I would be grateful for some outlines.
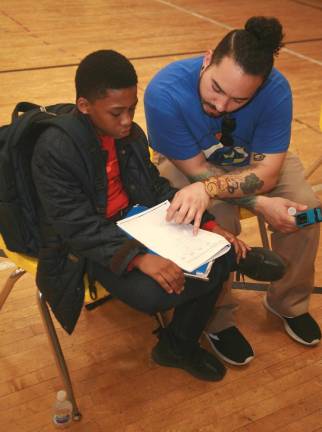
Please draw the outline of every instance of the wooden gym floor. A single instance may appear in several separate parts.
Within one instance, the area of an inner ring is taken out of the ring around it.
[[[41,0],[2,0],[0,7],[1,52],[0,59],[0,124],[8,123],[13,105],[22,100],[45,104],[74,100],[73,79],[76,65],[89,52],[104,48],[118,50],[132,59],[139,76],[139,105],[135,120],[145,127],[142,99],[147,82],[159,68],[176,59],[203,53],[210,48],[231,28],[241,27],[248,17],[254,15],[276,15],[284,25],[287,43],[277,62],[277,67],[289,78],[294,94],[294,120],[291,149],[300,155],[306,168],[322,154],[322,139],[318,124],[322,100],[322,0],[269,0],[260,2],[252,0],[92,0],[56,2]],[[225,380],[216,384],[200,382],[181,371],[159,367],[150,361],[149,354],[156,339],[151,333],[155,326],[152,319],[132,310],[115,300],[90,313],[84,310],[75,332],[71,337],[58,330],[71,372],[83,419],[80,423],[74,423],[70,429],[81,432],[116,431],[203,431],[261,431],[322,431],[322,347],[308,349],[292,341],[286,336],[278,319],[266,313],[262,305],[263,292],[235,290],[241,304],[237,314],[240,326],[256,350],[256,358],[249,366],[242,368],[229,367]],[[53,430],[51,423],[51,409],[56,392],[61,386],[36,305],[33,277],[26,275],[17,285],[0,313],[0,430],[14,432],[45,432]],[[254,218],[244,222],[244,236],[251,246],[259,243]],[[322,294],[313,294],[310,310],[322,326]],[[316,263],[316,285],[322,287],[322,245]],[[0,262],[0,283],[10,273],[9,262],[3,258]],[[322,168],[309,179],[313,184],[322,182]]]

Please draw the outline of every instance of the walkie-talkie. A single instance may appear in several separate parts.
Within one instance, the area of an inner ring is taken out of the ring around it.
[[[316,223],[322,222],[322,215],[321,208],[315,208],[311,209],[308,209],[308,210],[296,213],[295,216],[296,225],[299,227],[303,227]]]

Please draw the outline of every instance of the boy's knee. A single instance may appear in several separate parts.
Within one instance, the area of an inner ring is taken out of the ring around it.
[[[149,295],[145,295],[142,299],[141,297],[140,303],[137,305],[137,309],[147,314],[152,315],[156,314],[158,312],[166,310],[166,307],[164,307],[164,300],[162,299],[163,295],[162,291],[160,296],[158,293],[149,293]]]
[[[235,271],[237,267],[236,254],[232,247],[228,252],[219,258],[217,258],[214,264],[212,269],[213,275],[213,282],[216,286],[215,290],[221,290],[224,282],[228,280],[231,272]]]

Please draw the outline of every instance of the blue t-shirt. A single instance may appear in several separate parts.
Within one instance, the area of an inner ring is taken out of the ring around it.
[[[223,117],[214,118],[208,115],[203,111],[199,95],[199,78],[203,57],[198,57],[174,62],[158,72],[150,82],[145,92],[144,100],[148,134],[151,147],[168,158],[178,160],[184,160],[194,157],[202,151],[212,147],[212,153],[209,160],[218,165],[242,166],[249,163],[249,157],[251,153],[280,153],[287,151],[290,141],[292,113],[292,97],[290,87],[284,76],[274,68],[268,78],[249,103],[229,115],[233,119],[235,128],[230,132],[229,139],[232,139],[233,147],[224,147],[221,143]]]

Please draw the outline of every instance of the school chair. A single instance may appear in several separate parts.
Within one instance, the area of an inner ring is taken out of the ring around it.
[[[49,308],[42,294],[37,287],[36,294],[37,302],[47,336],[54,355],[55,361],[65,389],[73,407],[73,419],[78,421],[82,418],[75,397],[71,379],[66,361],[54,325]],[[38,259],[26,255],[8,251],[1,235],[0,234],[0,248],[4,253],[5,256],[17,266],[13,272],[9,276],[5,282],[0,293],[0,311],[11,291],[16,283],[25,273],[29,273],[35,276],[37,268]],[[90,310],[113,297],[98,283],[96,285],[96,298],[92,299],[94,294],[90,293],[87,277],[85,275],[85,307]],[[161,327],[165,327],[165,321],[162,313],[157,313],[155,317]]]

